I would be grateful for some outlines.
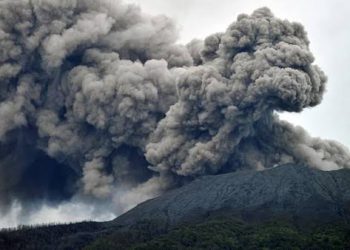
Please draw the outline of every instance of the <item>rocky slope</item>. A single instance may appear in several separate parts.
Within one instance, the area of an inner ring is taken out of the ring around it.
[[[245,171],[213,176],[202,177],[183,187],[169,192],[157,198],[145,202],[113,221],[113,225],[131,225],[143,220],[159,220],[170,226],[196,219],[202,219],[210,214],[226,212],[236,215],[245,220],[261,220],[280,217],[290,219],[298,223],[308,223],[312,222],[321,223],[336,221],[348,221],[350,213],[350,170],[343,170],[326,172],[302,166],[289,164],[259,172]]]
[[[301,249],[347,249],[350,236],[350,170],[342,170],[327,172],[290,164],[259,172],[244,171],[220,175],[202,177],[180,188],[143,203],[111,222],[97,223],[79,223],[75,224],[25,228],[15,231],[0,231],[0,249],[135,249],[163,249],[171,243],[174,249],[185,249],[185,245],[193,249],[239,249],[239,246],[252,246],[245,249],[270,248],[282,248],[287,249],[297,246]],[[281,222],[288,224],[273,224]]]

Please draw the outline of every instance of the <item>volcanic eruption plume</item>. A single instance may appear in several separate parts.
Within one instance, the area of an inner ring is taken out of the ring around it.
[[[35,203],[47,203],[53,206],[77,197],[92,202],[102,200],[123,208],[202,175],[223,173],[245,168],[261,170],[291,161],[326,170],[350,167],[350,156],[346,148],[336,142],[311,137],[301,128],[278,119],[278,111],[299,112],[320,103],[325,90],[326,76],[314,63],[306,33],[301,24],[276,19],[268,8],[257,9],[251,16],[243,14],[223,32],[208,36],[204,41],[194,40],[185,46],[176,43],[177,35],[176,25],[166,16],[150,16],[141,12],[137,6],[124,4],[119,1],[95,0],[1,0],[0,5],[0,207],[4,214],[16,200],[25,209]]]

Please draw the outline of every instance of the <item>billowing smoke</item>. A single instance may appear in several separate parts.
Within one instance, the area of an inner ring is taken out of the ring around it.
[[[0,207],[4,214],[15,205],[20,204],[23,215],[40,206],[60,206],[70,201],[91,204],[108,203],[117,213],[143,200],[202,175],[223,173],[243,168],[262,169],[289,162],[297,162],[325,170],[350,167],[350,153],[338,143],[310,137],[303,129],[279,120],[278,111],[299,112],[320,103],[325,89],[326,75],[313,63],[314,59],[308,47],[309,43],[302,25],[275,18],[268,8],[257,9],[252,15],[241,15],[225,32],[213,34],[204,40],[194,40],[186,46],[176,44],[177,34],[176,25],[166,16],[147,16],[136,6],[108,0],[1,0],[0,5]]]

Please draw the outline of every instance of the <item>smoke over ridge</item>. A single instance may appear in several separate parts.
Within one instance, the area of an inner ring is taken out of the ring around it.
[[[278,119],[278,111],[299,112],[320,103],[325,90],[326,76],[313,62],[314,58],[309,49],[309,42],[302,25],[277,18],[266,8],[257,9],[252,15],[241,14],[224,32],[208,36],[204,41],[194,40],[185,46],[176,43],[177,35],[176,25],[166,16],[150,16],[141,12],[138,7],[108,0],[81,0],[69,1],[47,0],[1,0],[0,5],[0,209],[5,215],[14,203],[20,203],[28,213],[39,204],[55,205],[78,200],[89,204],[106,203],[118,212],[136,203],[202,175],[228,172],[243,168],[259,170],[290,162],[302,163],[312,167],[328,170],[350,167],[350,153],[339,143],[310,137],[305,130]]]

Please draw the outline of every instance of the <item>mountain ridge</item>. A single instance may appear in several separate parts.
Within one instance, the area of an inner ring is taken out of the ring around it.
[[[349,220],[350,204],[350,170],[342,170],[326,172],[300,165],[289,164],[262,171],[241,171],[219,175],[201,177],[182,187],[168,192],[163,195],[140,204],[114,220],[114,224],[126,225],[147,219],[156,219],[165,221],[167,225],[172,226],[185,221],[189,218],[202,217],[209,213],[221,210],[226,210],[248,220],[261,217],[280,216],[292,217],[297,220],[307,220],[324,222],[334,220]]]
[[[109,222],[92,222],[36,227],[26,227],[16,231],[0,231],[0,249],[164,249],[172,245],[174,249],[183,249],[187,246],[191,249],[235,249],[239,246],[251,246],[246,249],[283,247],[281,248],[300,246],[300,249],[331,249],[337,245],[342,249],[347,249],[350,236],[350,170],[345,169],[326,172],[295,164],[288,164],[262,171],[240,171],[219,175],[201,177],[180,188],[172,190],[160,196],[142,203],[124,214]],[[213,231],[213,226],[218,229]]]

